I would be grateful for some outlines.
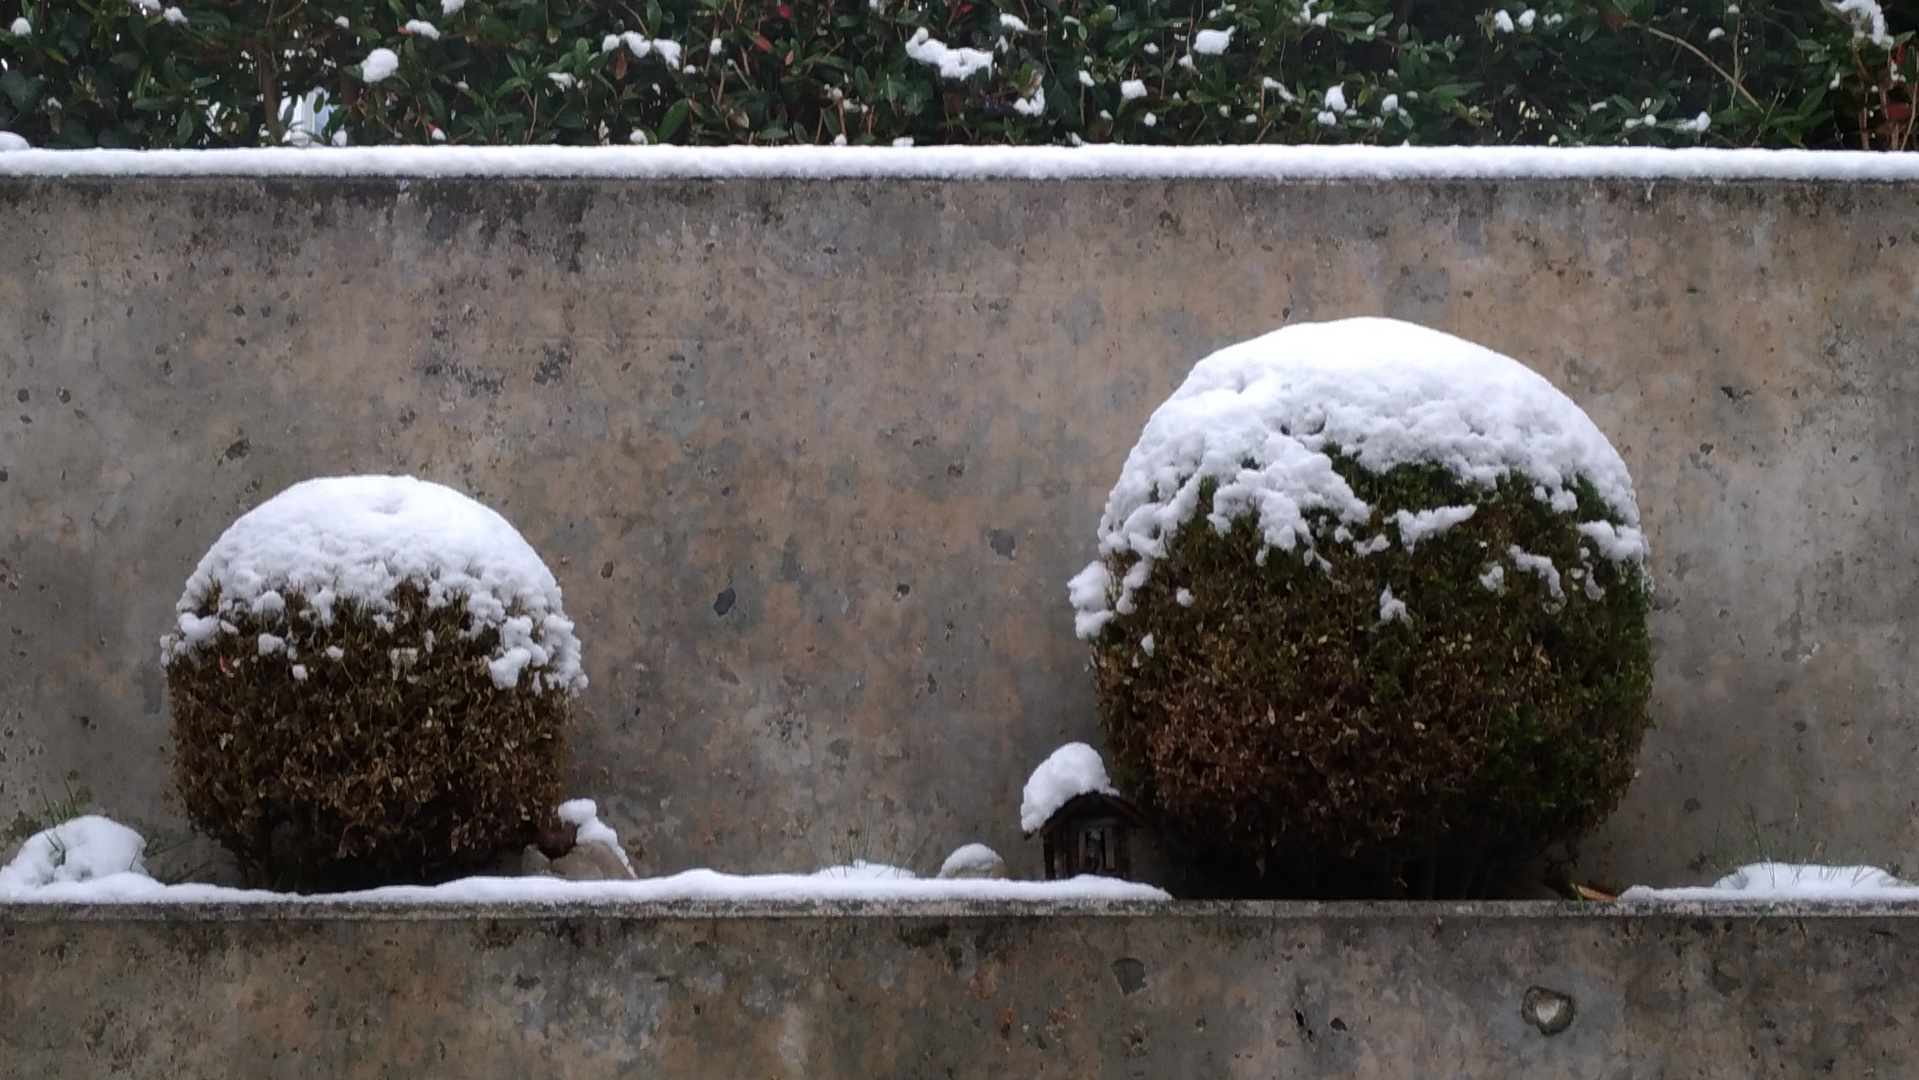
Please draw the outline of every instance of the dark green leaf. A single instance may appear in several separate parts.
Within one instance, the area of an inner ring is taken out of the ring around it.
[[[669,140],[677,133],[689,115],[689,102],[685,99],[680,99],[668,108],[659,125],[657,134],[661,143]]]

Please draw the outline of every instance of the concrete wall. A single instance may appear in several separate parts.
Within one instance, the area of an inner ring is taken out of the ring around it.
[[[1063,582],[1087,560],[1104,496],[1147,414],[1209,350],[1292,321],[1381,312],[1453,331],[1531,362],[1588,410],[1632,466],[1655,555],[1658,723],[1625,806],[1583,852],[1589,874],[1616,881],[1685,882],[1742,857],[1819,841],[1831,855],[1919,864],[1919,718],[1912,636],[1919,617],[1919,186],[1601,182],[914,181],[4,180],[0,192],[0,821],[21,824],[69,786],[170,843],[165,715],[156,643],[188,571],[229,520],[286,485],[317,474],[401,470],[458,486],[502,510],[552,563],[587,642],[590,677],[575,783],[646,849],[642,870],[798,868],[858,855],[932,866],[956,844],[983,839],[1033,873],[1039,860],[1015,831],[1019,788],[1029,768],[1060,741],[1097,736],[1083,648],[1073,637]]]
[[[1270,1077],[1381,1080],[1572,1078],[1739,1080],[1756,1076],[1910,1076],[1919,993],[1913,970],[1914,913],[1882,910],[1842,916],[1784,909],[1624,915],[1536,905],[1254,905],[1000,910],[936,905],[794,913],[768,909],[348,910],[296,906],[287,910],[11,908],[0,923],[0,1074],[44,1079],[145,1078],[651,1077],[734,1078]],[[1570,1025],[1540,1024],[1570,1000]]]

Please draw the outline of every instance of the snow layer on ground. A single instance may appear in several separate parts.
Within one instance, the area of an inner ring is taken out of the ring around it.
[[[1170,896],[1151,886],[1093,876],[1046,882],[985,879],[918,879],[905,869],[860,861],[807,874],[732,875],[699,868],[662,878],[586,882],[547,877],[472,877],[437,886],[396,886],[306,897],[280,893],[196,884],[166,885],[148,876],[139,862],[144,843],[138,833],[104,817],[82,817],[31,837],[12,861],[0,870],[0,903],[268,903],[299,899],[331,903],[376,902],[416,903],[757,901],[1166,900]]]
[[[1288,180],[1572,179],[1919,182],[1919,155],[1846,151],[1583,148],[1303,146],[1159,147],[1099,145],[1080,147],[453,147],[323,147],[228,150],[32,150],[0,156],[0,176],[246,176],[519,177],[862,179],[1245,179]]]
[[[1059,747],[1031,774],[1023,790],[1020,814],[1022,831],[1030,836],[1070,800],[1080,795],[1094,792],[1117,795],[1099,753],[1085,742],[1074,742]]]
[[[194,652],[234,625],[221,617],[241,611],[270,616],[283,611],[288,590],[306,597],[318,618],[330,621],[335,603],[346,600],[376,612],[392,610],[392,592],[404,580],[421,585],[433,607],[464,599],[474,628],[499,628],[502,641],[491,665],[493,682],[502,688],[514,685],[523,669],[533,671],[533,689],[583,690],[586,684],[573,624],[563,616],[558,582],[524,538],[499,514],[450,488],[409,477],[361,476],[314,479],[296,484],[236,520],[214,544],[189,579],[178,605],[177,629],[162,639],[162,662]],[[199,615],[216,586],[220,593],[219,612]]]
[[[87,814],[30,836],[14,859],[0,870],[0,899],[54,885],[80,885],[118,875],[145,876],[142,857],[146,843],[140,834],[106,817]]]
[[[1223,533],[1237,516],[1253,515],[1268,547],[1313,558],[1315,523],[1331,518],[1343,524],[1330,541],[1365,549],[1371,542],[1356,535],[1373,511],[1336,472],[1324,448],[1335,445],[1371,472],[1420,461],[1444,466],[1464,480],[1488,489],[1514,471],[1533,480],[1535,496],[1561,510],[1576,505],[1567,490],[1575,477],[1585,477],[1623,525],[1596,547],[1599,558],[1643,560],[1645,551],[1631,478],[1620,456],[1582,410],[1541,376],[1511,358],[1439,331],[1389,319],[1362,318],[1292,325],[1201,359],[1181,387],[1151,415],[1109,498],[1099,528],[1101,558],[1131,554],[1138,559],[1117,583],[1102,560],[1088,566],[1068,584],[1080,637],[1092,637],[1116,613],[1124,615],[1178,528],[1199,513]],[[1448,507],[1396,522],[1405,546],[1471,518],[1473,507]],[[1218,482],[1210,506],[1199,507],[1200,487],[1208,479]]]
[[[1919,901],[1919,886],[1899,879],[1878,868],[1867,866],[1837,866],[1764,862],[1745,866],[1707,887],[1654,888],[1639,885],[1625,890],[1620,899],[1628,901],[1789,901],[1802,900]]]

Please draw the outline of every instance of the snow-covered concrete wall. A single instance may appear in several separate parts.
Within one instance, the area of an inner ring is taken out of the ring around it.
[[[1663,912],[1553,911],[1546,905],[1276,905],[1002,908],[933,905],[799,912],[750,907],[419,910],[152,908],[15,908],[0,937],[0,1073],[47,1080],[135,1077],[333,1078],[670,1076],[701,1080],[745,1078],[1244,1077],[1517,1080],[1541,1076],[1742,1079],[1757,1075],[1909,1077],[1919,980],[1912,978],[1913,913],[1878,908],[1845,915],[1788,908]]]
[[[856,856],[912,863],[924,873],[960,842],[986,840],[1030,875],[1039,858],[1017,833],[1022,779],[1057,744],[1098,735],[1064,582],[1091,557],[1098,509],[1146,415],[1208,350],[1295,321],[1377,313],[1426,322],[1530,362],[1589,411],[1634,470],[1657,573],[1657,721],[1627,803],[1583,852],[1591,876],[1670,885],[1793,844],[1889,865],[1916,859],[1911,779],[1919,762],[1919,456],[1919,186],[1909,183],[1583,179],[933,179],[71,178],[0,177],[0,830],[75,790],[165,845],[172,830],[158,639],[196,559],[234,517],[289,484],[318,474],[403,471],[454,485],[503,511],[556,570],[585,643],[589,677],[574,787],[645,848],[641,871],[806,869]]]

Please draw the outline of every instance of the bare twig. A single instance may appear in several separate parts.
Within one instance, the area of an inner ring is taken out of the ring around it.
[[[277,68],[269,51],[258,40],[249,40],[243,43],[243,50],[254,60],[262,106],[271,145],[279,145],[284,135],[279,109],[280,94],[278,89]]]
[[[1743,12],[1734,24],[1732,35],[1732,52],[1733,60],[1732,77],[1735,82],[1743,82],[1743,53],[1738,44],[1742,40],[1744,16]]]
[[[1679,46],[1690,52],[1728,82],[1730,86],[1754,108],[1763,108],[1760,104],[1735,76],[1724,69],[1699,48],[1681,38],[1652,26],[1626,20],[1622,25],[1640,30],[1651,35]]]

